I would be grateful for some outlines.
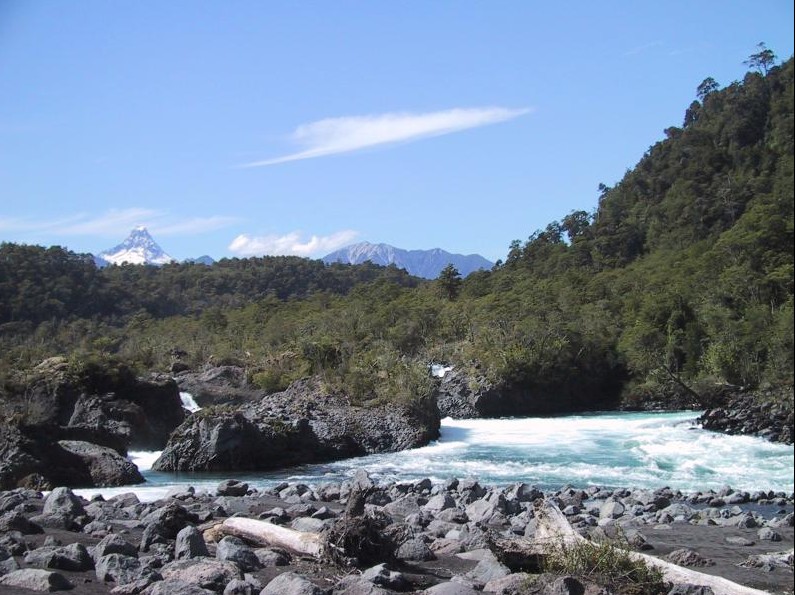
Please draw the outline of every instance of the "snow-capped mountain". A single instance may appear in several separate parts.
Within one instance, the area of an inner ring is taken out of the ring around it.
[[[142,264],[163,265],[176,260],[164,252],[151,236],[145,227],[139,226],[132,230],[130,234],[121,244],[95,255],[95,260],[100,267],[109,264],[121,264],[125,262],[132,264]]]
[[[376,264],[387,266],[393,264],[400,268],[405,268],[411,275],[432,279],[436,278],[444,267],[452,263],[463,277],[474,271],[482,269],[491,269],[494,265],[482,256],[475,254],[467,255],[453,254],[438,248],[427,250],[405,250],[386,244],[374,244],[366,242],[351,245],[326,255],[322,260],[328,264],[339,262],[349,264],[360,264],[368,260]]]

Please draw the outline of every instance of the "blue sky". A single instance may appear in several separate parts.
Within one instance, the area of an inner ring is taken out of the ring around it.
[[[630,2],[440,1],[109,1],[0,0],[0,241],[65,246],[77,252],[98,252],[119,242],[137,225],[146,225],[164,249],[175,258],[293,254],[316,257],[355,241],[383,242],[409,249],[440,247],[452,252],[479,253],[493,260],[505,257],[508,245],[576,209],[593,210],[599,183],[614,184],[671,125],[679,125],[699,83],[710,75],[724,86],[744,76],[744,61],[762,40],[783,60],[793,53],[793,4],[791,0]]]

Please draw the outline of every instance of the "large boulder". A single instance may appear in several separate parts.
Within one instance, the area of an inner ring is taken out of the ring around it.
[[[99,449],[95,445],[112,449],[123,457],[129,449],[153,450],[162,449],[170,433],[185,417],[176,383],[166,376],[153,376],[147,379],[136,378],[131,370],[120,364],[111,362],[74,366],[62,358],[50,358],[32,370],[26,383],[9,387],[10,394],[0,404],[0,424],[0,490],[21,486],[48,490],[57,485],[76,486],[118,485],[141,482],[142,478],[133,467],[107,451]]]
[[[59,446],[66,451],[75,455],[84,461],[93,485],[98,486],[117,486],[141,483],[145,480],[136,466],[113,449],[82,441],[64,441],[57,442]]]
[[[370,407],[352,407],[345,395],[328,392],[316,378],[294,382],[286,391],[260,397],[257,401],[237,406],[207,407],[189,417],[172,435],[160,458],[155,463],[153,468],[162,471],[256,471],[308,463],[322,462],[380,452],[392,452],[425,445],[439,435],[440,416],[434,399],[429,398],[412,404],[389,403]]]

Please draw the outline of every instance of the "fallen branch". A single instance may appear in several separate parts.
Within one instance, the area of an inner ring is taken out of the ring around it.
[[[261,520],[238,517],[226,518],[221,524],[212,528],[213,531],[222,535],[232,535],[252,543],[265,547],[277,547],[282,548],[294,554],[319,558],[323,551],[323,544],[320,533],[301,532]]]
[[[209,527],[204,531],[205,541],[219,541],[224,535],[232,535],[259,546],[282,548],[293,554],[313,557],[325,563],[343,567],[368,567],[379,563],[392,561],[396,550],[408,537],[409,532],[403,525],[391,524],[391,519],[376,511],[365,512],[365,501],[373,485],[356,485],[349,496],[348,504],[343,515],[319,533],[298,531],[260,520],[237,517],[228,518],[221,523]]]

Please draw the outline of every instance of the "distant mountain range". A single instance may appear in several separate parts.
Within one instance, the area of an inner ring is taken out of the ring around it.
[[[492,268],[493,263],[479,255],[469,255],[453,254],[437,248],[428,250],[405,250],[385,244],[374,244],[363,242],[333,252],[321,259],[328,264],[334,263],[359,264],[369,261],[379,265],[387,266],[393,264],[415,276],[432,279],[437,277],[443,268],[451,263],[463,277],[476,270]],[[159,266],[177,261],[163,250],[142,225],[132,230],[129,236],[120,244],[93,256],[98,267],[102,267],[112,264],[120,265],[124,263]],[[198,258],[187,259],[183,262],[210,265],[216,261],[209,256],[205,255]]]
[[[97,254],[94,258],[99,266],[104,266],[110,264],[115,264],[119,265],[124,263],[137,264],[146,264],[163,265],[176,260],[164,251],[151,236],[145,227],[140,226],[133,229],[128,237],[120,244]]]
[[[430,279],[435,279],[448,264],[452,264],[460,273],[464,277],[476,270],[493,268],[493,263],[481,256],[476,254],[466,255],[450,253],[438,248],[426,250],[405,250],[386,244],[374,244],[367,242],[354,244],[331,253],[321,259],[328,264],[335,263],[360,264],[369,260],[375,264],[386,266],[393,264],[399,268],[403,268],[412,275]]]
[[[94,255],[94,259],[97,266],[102,267],[112,264],[120,265],[124,263],[146,265],[154,265],[158,266],[177,261],[163,250],[153,238],[145,227],[140,226],[133,229],[127,238],[120,244]],[[183,262],[209,265],[215,262],[210,256],[205,255],[197,258],[187,259]]]

